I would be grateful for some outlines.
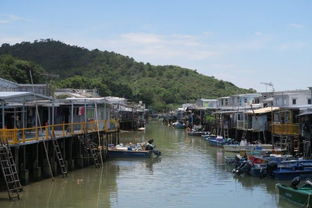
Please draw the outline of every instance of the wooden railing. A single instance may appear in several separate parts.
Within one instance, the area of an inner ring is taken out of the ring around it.
[[[10,144],[14,144],[25,143],[35,141],[52,139],[50,138],[55,137],[67,137],[79,134],[88,133],[99,131],[109,132],[112,131],[116,131],[119,127],[119,122],[116,120],[92,120],[94,121],[85,122],[65,123],[61,124],[49,125],[38,127],[25,128],[17,129],[0,129],[0,141],[4,142],[8,142]]]
[[[300,134],[300,131],[299,124],[272,124],[272,134],[279,135],[294,135],[296,136]]]

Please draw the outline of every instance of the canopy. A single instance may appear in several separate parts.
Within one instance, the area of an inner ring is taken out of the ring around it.
[[[297,116],[301,117],[300,116],[312,115],[312,111],[310,110],[308,111],[303,112]]]
[[[53,98],[42,95],[36,94],[29,92],[21,92],[3,91],[5,92],[0,92],[0,101],[2,101],[6,103],[23,103],[31,101],[44,100],[50,100]]]
[[[265,107],[267,108],[263,108],[252,110],[250,110],[245,113],[249,114],[264,114],[272,112],[281,109],[278,107]]]

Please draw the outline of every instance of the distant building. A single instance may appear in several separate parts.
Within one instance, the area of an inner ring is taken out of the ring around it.
[[[196,104],[198,107],[211,108],[217,108],[217,101],[218,103],[217,99],[208,99],[200,98],[202,99],[198,99],[196,102]]]
[[[275,92],[274,95],[273,105],[277,107],[289,107],[302,108],[312,106],[311,93],[311,91],[309,90],[294,90],[296,91],[291,91]]]
[[[51,95],[51,91],[48,84],[19,84],[15,82],[10,81],[2,78],[0,78],[0,91],[12,92],[30,92],[46,96],[50,96]]]

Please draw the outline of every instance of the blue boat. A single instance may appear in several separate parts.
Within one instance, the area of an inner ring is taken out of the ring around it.
[[[227,143],[227,139],[225,139],[221,136],[212,136],[207,138],[208,143],[212,146],[221,147],[225,144]]]
[[[185,124],[180,122],[177,122],[173,124],[176,129],[185,129],[186,127],[186,125]]]
[[[273,170],[272,173],[273,178],[280,180],[290,180],[298,176],[301,178],[307,178],[312,176],[312,160],[297,160],[293,161],[289,161],[281,162],[282,163],[278,164],[277,169]]]

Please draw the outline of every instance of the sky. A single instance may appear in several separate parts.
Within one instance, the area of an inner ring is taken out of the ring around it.
[[[8,43],[12,44],[24,41],[31,41],[49,38],[85,48],[113,51],[133,58],[138,61],[158,65],[176,65],[196,70],[200,73],[231,82],[240,87],[251,88],[261,91],[272,90],[261,82],[273,83],[275,90],[284,90],[307,89],[312,83],[312,0],[188,0],[90,0],[86,1],[78,0],[0,0],[0,44]]]

